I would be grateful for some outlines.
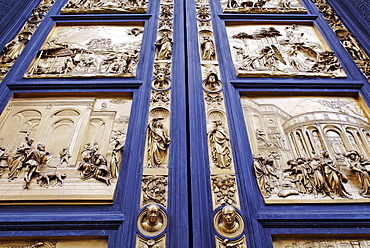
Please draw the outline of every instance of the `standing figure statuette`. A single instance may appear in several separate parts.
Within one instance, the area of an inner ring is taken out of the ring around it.
[[[171,141],[170,137],[167,135],[162,123],[159,121],[163,119],[164,118],[154,118],[148,125],[148,162],[147,166],[152,168],[159,167],[163,163],[165,156],[166,158],[168,148]]]
[[[216,120],[218,121],[214,121],[215,125],[215,127],[210,131],[208,135],[211,149],[212,159],[216,166],[220,168],[228,168],[231,164],[231,159],[232,161],[230,149],[229,136],[227,132],[223,126],[222,125],[222,121],[220,120]]]

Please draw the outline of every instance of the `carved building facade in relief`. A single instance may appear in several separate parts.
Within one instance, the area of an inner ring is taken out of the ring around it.
[[[242,97],[242,103],[254,159],[254,167],[258,185],[266,203],[279,202],[308,202],[317,200],[331,202],[356,200],[357,201],[366,201],[369,196],[367,160],[370,143],[369,132],[368,111],[366,105],[360,101],[350,97],[303,97],[276,97],[254,98]]]
[[[299,25],[263,24],[257,25],[249,23],[245,23],[245,25],[227,25],[227,30],[229,38],[230,49],[232,53],[232,57],[237,74],[237,76],[244,77],[264,76],[265,77],[346,77],[346,76],[334,52],[330,50],[328,46],[319,35],[313,26]]]
[[[113,199],[115,186],[122,159],[122,154],[125,135],[127,129],[131,103],[130,96],[118,98],[90,97],[25,98],[14,98],[3,113],[1,117],[0,132],[0,144],[2,148],[1,163],[3,170],[1,181],[4,186],[14,201],[21,200],[25,197],[32,199],[42,192],[45,200],[58,200],[60,196],[66,200],[80,199],[85,200]],[[86,187],[98,188],[101,183],[106,184],[106,189],[95,193],[86,189]],[[110,145],[112,139],[120,141],[120,148]],[[0,199],[5,200],[10,197],[0,193]],[[22,187],[29,190],[19,195]],[[47,193],[52,186],[55,193]],[[71,190],[72,186],[80,190]],[[104,110],[100,107],[104,105]],[[61,187],[53,187],[57,185]]]
[[[115,25],[110,25],[56,26],[37,54],[27,71],[24,78],[41,78],[50,77],[54,78],[73,77],[135,77],[136,73],[136,69],[140,59],[140,52],[143,26],[130,26],[126,24],[121,26]]]

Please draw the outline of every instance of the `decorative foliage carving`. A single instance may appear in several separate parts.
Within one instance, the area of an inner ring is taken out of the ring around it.
[[[151,103],[154,104],[158,103],[161,104],[169,105],[170,101],[170,92],[169,90],[163,91],[154,91],[153,89],[151,96]]]
[[[265,76],[275,76],[279,77],[286,76],[294,76],[298,75],[303,76],[336,77],[344,77],[346,76],[340,64],[333,51],[326,50],[325,46],[315,32],[313,27],[293,25],[289,26],[281,25],[270,26],[266,25],[238,25],[227,27],[231,46],[233,51],[233,59],[237,72],[237,76],[254,76],[258,75]]]
[[[80,0],[69,0],[65,6],[61,10],[61,14],[84,14],[103,13],[101,14],[108,13],[146,13],[148,1],[146,0],[98,0],[94,1]]]
[[[144,176],[142,180],[143,182],[142,190],[143,194],[143,203],[144,205],[148,203],[157,203],[166,206],[167,198],[167,189],[168,181],[166,176]]]
[[[278,14],[285,13],[307,13],[307,10],[303,7],[299,1],[285,0],[277,1],[255,0],[248,1],[242,0],[225,0],[221,1],[224,12],[241,13],[254,13],[252,14],[261,13],[266,13],[271,14],[280,13]]]
[[[214,93],[208,92],[205,93],[205,98],[206,102],[210,105],[214,104],[221,105],[223,101],[223,96],[221,92],[216,92]]]
[[[216,197],[216,204],[225,205],[232,205],[236,204],[236,180],[234,175],[225,175],[221,176],[215,176],[211,177],[212,185],[212,190]]]
[[[140,57],[140,51],[142,35],[142,27],[107,26],[80,26],[56,27],[52,34],[44,44],[36,56],[24,77],[107,77],[111,76],[118,77],[134,77],[136,74],[136,70]],[[97,37],[97,33],[105,35],[101,38]],[[115,33],[122,34],[117,38]]]

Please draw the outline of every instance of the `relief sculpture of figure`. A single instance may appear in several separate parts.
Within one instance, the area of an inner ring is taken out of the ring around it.
[[[87,143],[82,153],[82,160],[76,169],[80,171],[79,177],[83,180],[94,178],[107,184],[107,185],[111,185],[111,178],[109,170],[107,166],[107,161],[105,157],[101,154],[97,152],[99,148],[96,142],[92,148],[90,144],[91,143]]]
[[[361,196],[368,198],[370,197],[370,161],[363,158],[358,152],[354,150],[350,150],[343,155],[347,158],[350,165],[350,169],[354,171],[359,182],[361,186],[361,191],[359,192]]]
[[[158,122],[164,118],[154,118],[148,125],[148,167],[159,167],[162,163],[167,153],[168,148],[171,141],[170,138],[166,133],[163,127],[163,124],[160,122]]]
[[[30,181],[35,174],[40,174],[40,172],[41,166],[46,165],[48,161],[47,157],[47,153],[45,151],[45,145],[43,144],[38,144],[36,149],[33,149],[27,156],[25,160],[25,163],[26,167],[24,179],[25,183],[24,185],[24,189],[28,189]]]
[[[146,220],[142,222],[142,226],[145,231],[150,232],[156,232],[160,230],[162,228],[163,224],[160,219],[160,215],[159,208],[156,204],[152,204],[146,207]]]
[[[209,36],[205,36],[204,38],[203,36],[203,41],[201,45],[202,55],[202,59],[205,60],[214,60],[216,55],[215,46],[212,40]]]
[[[34,140],[27,135],[25,138],[25,142],[21,143],[22,144],[18,147],[14,156],[12,159],[12,161],[9,166],[8,180],[10,181],[18,178],[20,172],[25,165],[25,161],[26,157],[31,150],[33,149],[32,145]]]
[[[63,165],[61,164],[66,163],[68,167],[69,165],[69,161],[71,157],[70,153],[68,149],[69,148],[64,147],[60,153],[59,152],[60,158],[60,164]]]
[[[8,159],[9,155],[6,153],[6,149],[4,147],[0,147],[0,176],[1,176],[5,169],[8,168],[9,164],[8,163]]]
[[[122,158],[122,152],[124,148],[124,143],[120,140],[119,136],[114,136],[110,144],[113,150],[112,151],[112,158],[110,162],[110,167],[111,177],[114,178],[118,178],[119,170]]]
[[[279,178],[275,171],[275,169],[273,166],[274,159],[270,158],[265,158],[262,156],[255,156],[254,159],[254,168],[258,185],[262,195],[267,198],[270,197],[275,187],[275,183],[273,178],[274,176],[277,180]]]
[[[18,40],[14,40],[7,44],[3,50],[3,55],[0,59],[0,63],[11,63],[15,61],[23,50],[26,45],[30,39],[31,35],[32,37],[32,32],[27,30],[23,30],[18,36]]]
[[[221,211],[221,222],[217,224],[219,229],[222,233],[231,234],[232,234],[238,231],[239,227],[239,223],[236,220],[236,211],[234,207],[230,205],[227,205],[223,207]]]
[[[232,160],[231,156],[229,138],[228,134],[222,124],[221,120],[214,121],[215,123],[215,127],[210,131],[208,135],[211,149],[212,159],[216,166],[220,168],[228,168],[231,164],[231,160]]]
[[[323,168],[325,179],[332,192],[336,195],[340,197],[347,198],[351,198],[350,195],[344,187],[343,183],[349,182],[348,181],[347,177],[338,170],[332,160],[330,159],[328,151],[322,151],[321,154],[321,163]]]
[[[172,55],[172,40],[169,36],[168,32],[163,32],[162,36],[155,44],[157,50],[156,55],[156,59],[159,60],[167,60],[171,59]]]

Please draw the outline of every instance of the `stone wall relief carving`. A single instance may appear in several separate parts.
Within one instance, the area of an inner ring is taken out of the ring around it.
[[[148,1],[144,0],[99,0],[95,1],[77,0],[69,0],[65,6],[61,10],[61,14],[94,14],[125,13],[146,13],[147,9]]]
[[[238,76],[246,77],[259,75],[260,76],[277,77],[298,76],[311,77],[309,76],[322,77],[347,77],[334,53],[335,52],[329,50],[328,47],[317,34],[314,27],[294,24],[289,26],[283,25],[248,25],[229,25],[227,28],[232,56],[233,60]]]
[[[11,67],[23,50],[31,38],[34,32],[37,28],[51,7],[54,1],[46,0],[42,0],[38,6],[32,10],[32,15],[28,19],[16,37],[7,44],[6,44],[0,54],[0,80],[4,78]]]
[[[296,0],[282,0],[276,1],[254,0],[249,1],[241,0],[221,0],[221,4],[224,12],[241,13],[248,13],[252,14],[261,13],[272,14],[279,13],[277,14],[290,13],[307,13],[307,11],[301,3],[300,1]]]
[[[92,187],[98,187],[102,183],[106,184],[107,189],[97,193],[97,197],[113,199],[114,191],[120,168],[125,140],[125,134],[123,130],[127,130],[128,120],[131,104],[130,98],[96,98],[92,97],[70,98],[66,97],[62,98],[52,98],[13,99],[0,118],[1,122],[0,127],[0,169],[3,175],[0,179],[4,187],[9,189],[11,200],[21,200],[25,197],[30,200],[38,191],[43,190],[38,194],[45,194],[46,200],[60,200],[58,199],[76,200],[76,195],[82,199],[94,199],[94,191],[85,190],[83,180]],[[55,193],[48,193],[45,189],[59,185],[59,189],[53,188]],[[0,200],[9,200],[6,195],[0,195]],[[28,193],[18,193],[23,189],[27,189]],[[71,184],[78,192],[70,189]],[[104,110],[100,109],[104,102]],[[39,187],[35,187],[38,183]]]
[[[60,26],[54,27],[51,34],[39,51],[24,76],[25,78],[62,77],[136,77],[136,69],[139,62],[143,27],[117,26],[105,25],[107,26],[90,25],[92,26]],[[119,32],[119,36],[115,35]]]
[[[275,203],[292,202],[296,203],[319,202],[331,203],[342,202],[367,202],[370,190],[368,180],[369,174],[368,149],[369,145],[365,130],[370,129],[365,105],[356,99],[348,97],[312,97],[287,97],[283,101],[283,97],[259,98],[252,98],[242,97],[242,103],[245,115],[252,151],[255,155],[253,164],[258,186],[266,203]],[[279,136],[285,141],[283,146],[276,146],[266,140],[266,135],[261,135],[261,130],[265,130],[269,125],[279,132]],[[259,130],[258,135],[252,136],[253,130]],[[274,115],[274,123],[267,123]],[[266,147],[266,143],[272,145]]]

